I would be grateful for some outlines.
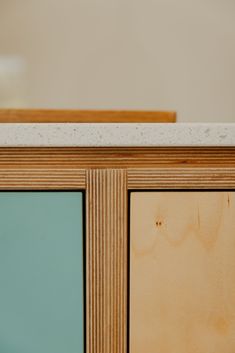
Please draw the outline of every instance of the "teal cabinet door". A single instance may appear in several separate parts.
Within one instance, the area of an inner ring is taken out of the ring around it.
[[[84,353],[84,291],[83,244],[84,240],[83,227],[83,192],[33,192],[0,192],[0,353]]]

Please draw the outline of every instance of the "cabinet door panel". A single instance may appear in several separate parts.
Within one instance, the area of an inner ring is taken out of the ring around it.
[[[161,192],[131,192],[130,235],[130,353],[219,353],[223,352],[230,353],[235,352],[235,192],[198,191],[192,192],[183,191]]]
[[[83,302],[83,225],[82,192],[0,192],[0,352],[7,353],[84,353]]]

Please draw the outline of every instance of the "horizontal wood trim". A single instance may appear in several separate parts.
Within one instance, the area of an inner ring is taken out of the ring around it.
[[[176,113],[169,111],[142,111],[112,110],[26,110],[4,109],[0,111],[0,123],[141,123],[172,123],[176,122]]]
[[[33,190],[64,189],[62,190],[81,189],[86,189],[86,171],[73,169],[72,170],[66,169],[67,170],[51,169],[4,169],[0,168],[0,190],[27,190],[25,189]]]
[[[41,189],[69,189],[86,187],[86,169],[127,169],[128,188],[133,189],[176,188],[205,188],[210,186],[216,188],[234,188],[235,172],[235,147],[213,148],[69,148],[63,147],[61,148],[0,148],[0,189],[15,189],[36,188]]]
[[[223,189],[227,188],[231,189],[235,189],[235,167],[231,168],[221,168],[223,169],[215,168],[181,168],[173,169],[169,168],[153,169],[128,169],[128,189],[202,189],[206,189],[210,188],[215,189]]]
[[[114,148],[108,147],[98,148],[92,147],[86,148],[78,147],[74,148],[66,147],[62,147],[58,148],[52,147],[31,148],[27,147],[0,147],[0,169],[17,168],[28,169],[43,168],[63,169],[118,168],[168,168],[179,168],[177,167],[190,168],[212,167],[221,168],[230,168],[235,167],[235,147],[177,147],[179,148],[171,147],[166,148],[160,147],[147,147],[143,148],[139,147],[126,147]]]

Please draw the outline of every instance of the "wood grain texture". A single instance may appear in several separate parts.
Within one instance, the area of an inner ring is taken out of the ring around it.
[[[124,170],[87,170],[87,198],[86,202],[87,220],[87,228],[86,232],[87,240],[87,266],[87,305],[86,309],[87,325],[87,353],[126,353],[127,345],[127,253],[127,191],[126,174]]]
[[[127,251],[127,237],[126,222],[127,202],[126,195],[127,189],[151,189],[155,188],[168,189],[186,188],[190,189],[207,188],[234,188],[235,147],[205,148],[192,147],[174,148],[153,147],[147,148],[70,148],[66,147],[56,148],[10,148],[0,147],[0,190],[37,190],[49,189],[53,190],[82,189],[86,190],[87,200],[87,242],[86,246],[87,256],[87,310],[86,315],[87,337],[87,353],[126,353],[127,343]],[[198,351],[190,351],[190,353],[206,353]]]
[[[202,189],[206,189],[210,188],[217,189],[222,189],[226,188],[235,189],[235,168],[213,168],[210,167],[206,168],[166,168],[144,169],[128,169],[128,189]]]
[[[234,254],[235,246],[235,192],[135,192],[131,194],[131,203],[130,290],[130,353],[140,353],[144,352],[153,353],[231,353],[235,352],[235,258]]]
[[[0,112],[0,123],[102,123],[128,123],[126,122],[135,123],[141,122],[150,123],[172,123],[176,121],[176,113],[168,111],[137,111],[115,110],[28,110],[2,109]]]
[[[167,168],[207,168],[211,167],[220,168],[235,168],[235,147],[216,147],[206,148],[198,147],[166,148],[158,147],[140,148],[126,147],[114,148],[110,147],[98,148],[86,148],[76,147],[77,148],[64,147],[59,148],[49,147],[35,148],[21,147],[16,148],[0,147],[0,168],[45,168],[49,166],[53,168],[71,169],[72,168],[78,169],[97,168],[105,169],[106,168],[136,168],[140,169]]]
[[[22,169],[24,168],[16,169],[4,169],[0,168],[0,190],[50,190],[48,189],[56,190],[60,190],[86,189],[86,174],[85,170],[73,169],[72,170],[66,169],[67,170],[53,169],[48,167],[44,169]]]
[[[85,177],[86,169],[115,169],[122,168],[127,170],[128,189],[187,188],[234,188],[235,178],[235,147],[213,148],[94,148],[26,148],[22,147],[16,148],[10,148],[0,147],[0,188],[40,188],[86,188]]]

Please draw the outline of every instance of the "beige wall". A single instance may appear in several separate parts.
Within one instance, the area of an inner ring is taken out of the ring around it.
[[[0,55],[15,54],[25,57],[27,65],[27,106],[34,107],[71,108],[101,108],[174,109],[178,111],[179,121],[235,121],[235,0],[229,0],[39,0],[0,0]]]

